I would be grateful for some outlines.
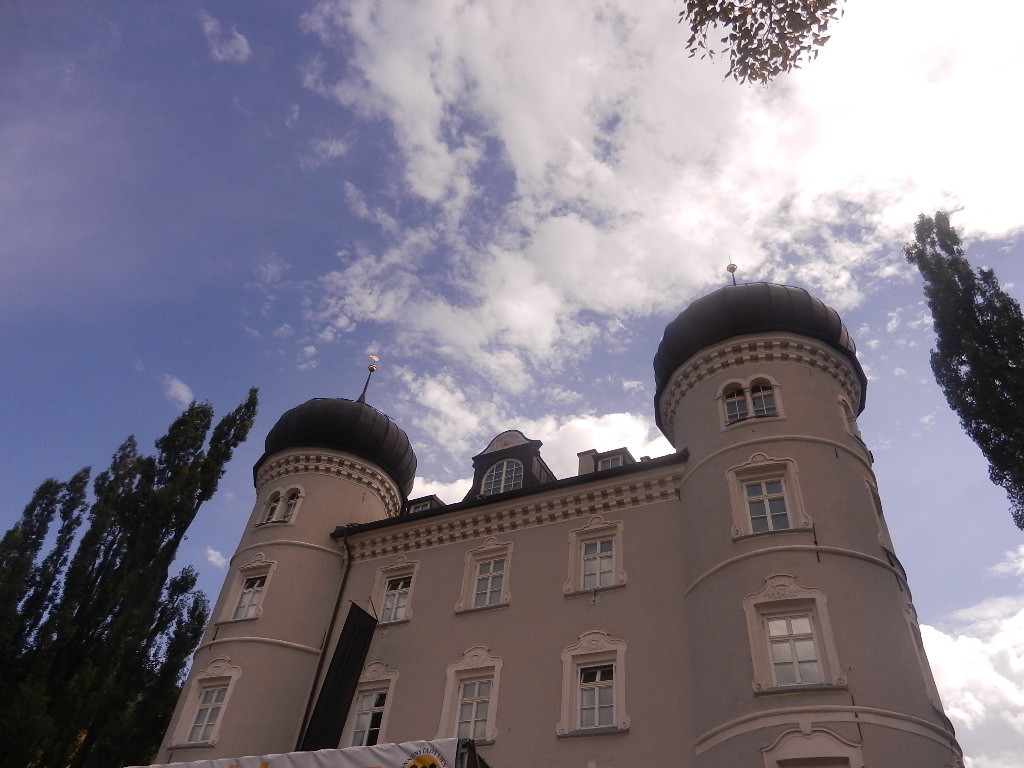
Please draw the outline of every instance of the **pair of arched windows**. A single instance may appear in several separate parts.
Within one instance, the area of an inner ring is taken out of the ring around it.
[[[302,495],[298,489],[292,489],[284,493],[275,490],[268,500],[258,524],[264,524],[274,522],[289,522],[294,516]]]
[[[760,379],[752,382],[748,389],[739,383],[729,385],[723,392],[722,397],[725,409],[725,421],[727,425],[750,418],[773,417],[779,415],[774,386],[768,380]]]

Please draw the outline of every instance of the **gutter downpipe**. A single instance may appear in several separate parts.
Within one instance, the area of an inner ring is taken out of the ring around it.
[[[341,538],[345,551],[344,569],[332,616],[320,651],[318,663],[301,723],[300,731],[294,751],[299,751],[304,740],[309,721],[316,697],[318,683],[322,673],[328,647],[335,628],[351,567],[351,550],[348,538],[350,525],[333,533],[331,538]]]

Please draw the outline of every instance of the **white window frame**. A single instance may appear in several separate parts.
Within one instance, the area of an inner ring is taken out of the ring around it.
[[[525,478],[525,468],[522,461],[512,458],[508,458],[497,461],[488,468],[481,479],[480,494],[485,497],[493,496],[512,491],[522,489]],[[496,487],[487,488],[489,480],[500,474],[500,479]],[[512,467],[512,478],[507,478],[508,467]]]
[[[773,458],[761,453],[754,453],[747,463],[729,468],[727,473],[733,516],[732,537],[736,539],[752,536],[771,536],[796,531],[809,531],[814,524],[804,508],[796,464],[791,458]],[[781,480],[789,524],[789,528],[754,533],[746,490],[747,483],[763,482]]]
[[[409,561],[404,555],[398,557],[393,564],[378,569],[371,600],[379,625],[392,625],[405,623],[411,620],[413,613],[412,605],[416,581],[416,575],[419,565],[419,561]],[[409,585],[406,589],[407,594],[402,616],[398,618],[386,616],[388,589],[389,583],[395,580],[409,578]]]
[[[801,586],[792,575],[779,573],[766,577],[764,589],[746,597],[744,603],[754,674],[752,686],[756,693],[782,692],[827,686],[845,687],[848,679],[842,674],[828,613],[827,599],[823,591]],[[776,683],[771,644],[766,624],[767,619],[782,616],[810,616],[812,621],[813,636],[822,681],[815,683]]]
[[[276,561],[268,561],[262,553],[256,553],[250,561],[238,568],[237,582],[230,601],[224,607],[222,622],[232,622],[253,621],[259,619],[263,614],[263,608],[273,573],[277,565]],[[252,580],[261,578],[263,582],[260,586],[255,599],[249,600],[246,596],[253,593],[247,591],[246,585]],[[243,599],[248,601],[246,607],[251,609],[250,615],[235,618],[239,610],[243,605]]]
[[[256,521],[256,527],[261,527],[270,524],[282,524],[293,523],[296,519],[299,508],[305,495],[303,488],[299,486],[291,486],[287,488],[275,488],[269,496],[266,502],[260,509],[260,514]]]
[[[588,594],[624,586],[627,580],[627,576],[624,566],[624,521],[605,521],[601,516],[593,516],[585,527],[571,531],[569,541],[569,573],[562,590],[566,597]],[[584,567],[588,557],[584,552],[587,545],[597,543],[603,541],[612,541],[612,567],[610,583],[605,585],[585,587]]]
[[[263,595],[266,588],[267,574],[263,573],[250,576],[244,576],[242,582],[242,588],[231,619],[236,621],[255,618],[262,603]]]
[[[359,713],[358,708],[360,697],[367,694],[385,693],[385,700],[378,732],[377,744],[385,743],[388,723],[399,673],[395,670],[390,668],[382,661],[376,660],[363,667],[352,701],[349,714],[342,732],[340,747],[354,746],[354,742]]]
[[[555,733],[560,737],[569,737],[622,732],[628,730],[630,721],[626,708],[625,690],[626,686],[625,641],[611,638],[608,633],[601,630],[591,630],[580,635],[577,642],[562,651],[562,691],[560,717]],[[582,696],[581,674],[583,669],[612,666],[613,713],[611,725],[583,726],[581,722]]]
[[[240,668],[232,665],[229,657],[221,656],[214,659],[194,676],[190,683],[186,702],[182,709],[182,714],[177,725],[170,749],[203,746],[214,746],[218,741],[220,728],[229,705],[235,682],[241,674]],[[196,725],[196,720],[200,709],[204,707],[203,698],[207,692],[222,689],[226,692],[219,703],[218,714],[207,739],[190,740],[191,732]]]
[[[792,766],[814,766],[813,760],[817,759],[830,768],[865,768],[861,746],[845,739],[828,729],[820,727],[811,727],[805,732],[798,728],[789,729],[780,734],[771,745],[762,749],[764,768],[788,768]]]
[[[503,659],[491,654],[488,646],[479,645],[468,649],[461,658],[448,665],[446,672],[446,683],[439,726],[436,738],[447,738],[458,737],[463,687],[465,683],[487,681],[491,682],[486,721],[483,738],[476,741],[493,742],[497,736],[497,715]]]
[[[771,377],[763,374],[757,374],[745,380],[731,379],[720,387],[717,397],[719,404],[721,422],[723,429],[752,420],[765,418],[776,419],[785,418],[779,384]],[[763,387],[771,390],[771,399],[774,413],[757,413],[758,409],[755,405],[755,394],[753,390],[757,387]],[[730,414],[729,403],[736,403],[735,411],[741,414],[734,417]]]
[[[480,547],[471,550],[466,553],[462,586],[460,598],[455,607],[457,613],[486,610],[507,606],[510,602],[510,581],[513,546],[511,542],[499,542],[493,537],[488,537]],[[483,564],[503,560],[505,564],[497,602],[489,602],[483,605],[476,605],[477,587],[481,579],[480,569]]]
[[[597,471],[605,471],[618,468],[625,465],[625,457],[621,454],[613,454],[613,455],[602,457],[597,460]]]

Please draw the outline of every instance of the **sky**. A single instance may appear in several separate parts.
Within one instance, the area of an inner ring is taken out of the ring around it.
[[[1024,295],[1021,106],[1015,83],[1024,67],[1024,4],[996,0],[970,15],[952,0],[850,0],[818,58],[765,87],[726,81],[723,61],[688,58],[677,4],[623,0],[482,2],[470,0],[151,0],[145,3],[8,0],[0,5],[0,341],[1,524],[6,530],[44,477],[67,478],[83,465],[101,469],[129,433],[147,448],[193,397],[225,414],[258,385],[262,404],[254,428],[181,548],[181,565],[194,564],[209,595],[215,596],[254,499],[251,470],[278,415],[311,397],[359,395],[371,353],[381,359],[368,399],[407,430],[420,462],[415,492],[458,502],[469,487],[471,457],[509,427],[544,442],[543,455],[559,478],[575,474],[577,451],[628,446],[635,457],[672,451],[654,425],[652,360],[666,323],[695,298],[725,284],[730,259],[742,281],[768,280],[803,286],[837,309],[855,338],[870,382],[860,430],[873,451],[885,513],[911,587],[944,703],[972,768],[1019,768],[1024,739],[1024,535],[1012,525],[1006,500],[933,381],[927,359],[935,341],[918,277],[901,255],[919,213],[950,210],[974,265],[992,267],[1011,294]]]

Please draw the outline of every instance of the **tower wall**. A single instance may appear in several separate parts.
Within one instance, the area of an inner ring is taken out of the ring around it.
[[[263,458],[256,474],[257,500],[228,569],[226,577],[157,761],[169,762],[217,756],[286,752],[295,747],[344,576],[344,550],[329,536],[336,526],[378,520],[397,514],[402,504],[401,490],[383,469],[348,452],[299,447]],[[204,691],[225,687],[227,699],[222,702],[223,717],[215,724],[208,742],[187,744]]]
[[[928,766],[953,765],[959,752],[940,706],[918,637],[906,578],[893,554],[878,504],[870,453],[860,439],[853,413],[862,396],[860,381],[847,358],[825,343],[792,333],[761,334],[732,338],[702,350],[681,365],[670,378],[659,401],[662,423],[677,449],[689,451],[688,471],[680,486],[680,506],[690,534],[683,542],[683,609],[694,691],[700,706],[693,711],[696,766],[750,765],[750,755],[765,749],[765,766],[777,766],[774,755],[847,756],[851,764],[889,764],[897,754],[901,765]],[[808,668],[809,683],[780,682],[775,676],[789,671],[776,668],[768,620],[782,621],[810,617],[818,674]],[[756,533],[748,493],[766,491],[770,481],[781,481],[788,523],[786,528]],[[750,393],[755,385],[770,386],[776,413],[754,416]],[[726,399],[737,388],[744,390],[749,414],[730,423]]]

